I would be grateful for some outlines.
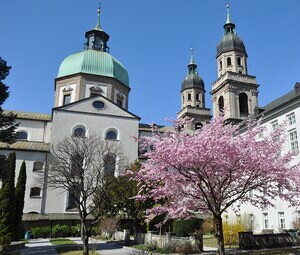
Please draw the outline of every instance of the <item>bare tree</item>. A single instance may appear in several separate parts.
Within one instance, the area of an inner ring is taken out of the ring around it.
[[[115,141],[103,140],[98,135],[93,134],[88,137],[77,137],[71,136],[64,139],[51,148],[51,152],[50,169],[48,177],[48,181],[49,187],[63,189],[68,192],[68,204],[69,208],[76,208],[79,214],[81,222],[81,238],[83,242],[83,254],[88,255],[89,248],[88,245],[92,227],[98,222],[101,217],[101,210],[97,209],[107,200],[106,190],[113,175],[119,175],[123,174],[128,164],[123,152],[122,148],[119,142]],[[93,216],[92,223],[87,219]]]

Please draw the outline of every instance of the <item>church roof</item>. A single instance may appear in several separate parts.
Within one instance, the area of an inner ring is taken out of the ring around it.
[[[51,121],[51,114],[36,113],[32,112],[28,112],[12,110],[3,110],[3,114],[6,115],[10,114],[11,113],[17,117],[19,119],[39,120],[44,121]]]
[[[47,143],[42,142],[24,141],[16,141],[15,143],[11,144],[0,142],[0,149],[20,150],[38,151],[49,152],[49,146],[51,146]]]
[[[296,99],[300,99],[300,83],[297,82],[294,87],[294,89],[282,96],[272,101],[264,107],[264,112],[268,112],[273,110],[279,107]]]
[[[128,87],[129,87],[129,78],[128,73],[124,66],[116,59],[110,54],[104,51],[89,49],[71,55],[65,58],[61,64],[58,73],[57,78],[59,78],[75,74],[83,73],[103,76],[110,77],[114,78],[122,83]]]

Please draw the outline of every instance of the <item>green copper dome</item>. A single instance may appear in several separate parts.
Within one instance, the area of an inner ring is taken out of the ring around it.
[[[83,51],[73,54],[65,58],[61,64],[58,73],[57,78],[59,78],[75,74],[82,73],[97,75],[105,76],[114,78],[122,83],[128,87],[129,87],[129,78],[128,73],[124,66],[120,62],[107,52],[92,49],[88,49]]]

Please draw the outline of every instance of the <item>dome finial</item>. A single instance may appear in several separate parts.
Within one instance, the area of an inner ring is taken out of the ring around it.
[[[98,18],[97,23],[95,29],[100,30],[101,30],[100,19],[101,7],[101,3],[99,0],[99,4],[97,12],[98,14]]]
[[[226,5],[227,11],[227,17],[226,24],[230,24],[231,23],[230,16],[230,7],[229,2],[228,0]]]
[[[190,65],[193,64],[194,64],[194,50],[191,46],[190,50],[191,54]]]

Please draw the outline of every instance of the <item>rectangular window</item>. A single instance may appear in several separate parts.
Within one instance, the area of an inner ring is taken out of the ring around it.
[[[65,96],[64,94],[63,101],[63,105],[69,104],[71,101],[71,95],[70,94],[66,94]]]
[[[285,227],[285,223],[284,212],[280,212],[278,213],[279,223],[279,227],[280,229],[284,229]]]
[[[293,152],[298,152],[298,145],[297,130],[291,130],[293,131],[289,131],[290,146],[290,150]]]
[[[296,123],[296,118],[294,113],[290,113],[292,114],[287,115],[288,123],[290,125],[292,125]]]
[[[37,187],[32,187],[30,190],[30,197],[41,197],[41,188]]]
[[[268,229],[269,227],[268,213],[263,213],[263,227],[264,229]]]
[[[274,131],[278,126],[278,120],[274,120],[276,121],[271,122],[272,130]]]
[[[117,105],[122,108],[123,106],[123,101],[118,99],[117,100]]]
[[[44,162],[40,161],[35,161],[33,165],[33,171],[39,171],[43,170]]]

